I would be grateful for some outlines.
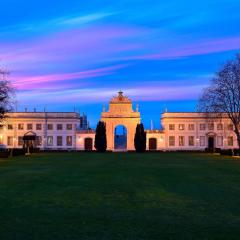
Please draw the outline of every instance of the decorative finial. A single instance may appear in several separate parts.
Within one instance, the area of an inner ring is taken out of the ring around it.
[[[121,89],[118,93],[120,97],[121,96],[122,98],[123,94],[123,91]]]
[[[123,92],[121,90],[118,92],[119,96],[118,94],[118,99],[121,100],[123,99]]]
[[[140,111],[139,110],[139,106],[140,105],[136,104],[136,112]]]
[[[106,109],[104,104],[103,107],[103,112],[106,112]]]

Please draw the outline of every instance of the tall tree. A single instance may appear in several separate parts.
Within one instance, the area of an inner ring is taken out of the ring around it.
[[[13,103],[14,89],[10,82],[7,79],[8,72],[0,68],[0,122],[2,121],[5,116],[6,118],[6,113],[12,110]]]
[[[106,152],[107,146],[106,131],[106,127],[104,122],[100,121],[99,121],[96,129],[95,140],[95,147],[98,152]]]
[[[215,115],[221,117],[226,114],[231,121],[234,127],[234,131],[236,135],[238,144],[240,150],[240,128],[239,130],[240,122],[240,55],[237,55],[234,59],[226,62],[216,74],[212,80],[211,85],[204,90],[199,102],[200,110],[206,112],[208,116],[208,114],[212,115],[217,114]]]
[[[134,144],[136,152],[145,152],[146,150],[146,133],[145,133],[143,124],[141,123],[142,124],[137,124],[136,129],[134,141]]]

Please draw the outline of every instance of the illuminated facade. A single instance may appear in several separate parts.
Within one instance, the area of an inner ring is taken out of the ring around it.
[[[4,144],[9,148],[22,148],[24,136],[35,136],[36,140],[34,142],[35,147],[37,147],[43,150],[60,149],[76,149],[76,132],[82,128],[86,128],[87,122],[86,116],[81,116],[75,112],[14,112],[12,113],[8,113],[7,117],[0,126],[0,144]]]
[[[35,146],[43,150],[94,150],[94,146],[95,130],[89,130],[86,116],[81,116],[75,112],[15,112],[9,114],[0,127],[0,144],[4,144],[9,148],[21,148],[23,145],[23,140],[24,136],[36,136]],[[229,149],[237,148],[237,140],[233,130],[233,125],[226,115],[220,118],[213,116],[207,119],[205,113],[190,113],[182,112],[176,113],[166,112],[162,114],[161,120],[162,130],[146,130],[147,144],[147,150],[161,150],[165,151],[186,150],[204,150],[207,148],[214,148]],[[104,109],[101,115],[100,120],[106,123],[107,145],[107,149],[111,151],[119,150],[117,145],[120,141],[120,150],[130,151],[134,150],[134,137],[137,124],[141,122],[140,113],[137,105],[135,110],[133,110],[132,101],[121,92],[118,95],[112,98],[109,104],[108,110]],[[119,125],[125,129],[121,135],[116,130]],[[125,144],[121,143],[125,141]]]

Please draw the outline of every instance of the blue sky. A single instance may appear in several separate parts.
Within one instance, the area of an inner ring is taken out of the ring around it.
[[[68,1],[51,1],[10,0],[1,2],[0,15],[0,65],[7,68],[11,73],[10,78],[17,89],[18,109],[22,109],[26,106],[30,109],[36,108],[41,111],[45,107],[50,111],[72,111],[74,108],[87,113],[92,127],[98,121],[102,107],[121,88],[135,103],[139,103],[139,107],[145,127],[149,127],[151,118],[155,127],[159,127],[160,117],[161,112],[166,108],[170,111],[194,111],[199,96],[203,88],[208,85],[210,80],[219,67],[228,59],[233,58],[240,49],[240,2],[236,0],[210,0],[194,1],[184,0],[152,1],[130,0],[108,1],[80,1],[76,0]]]

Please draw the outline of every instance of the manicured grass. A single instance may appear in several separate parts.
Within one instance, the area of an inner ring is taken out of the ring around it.
[[[0,239],[7,240],[12,239],[23,240],[34,239],[45,240],[80,239],[78,240],[99,239],[113,240],[122,239],[126,240],[157,239],[228,239],[240,239],[240,160],[227,157],[186,153],[148,153],[144,154],[126,153],[108,153],[104,154],[90,153],[45,153],[27,157],[23,156],[5,160],[0,159]]]

